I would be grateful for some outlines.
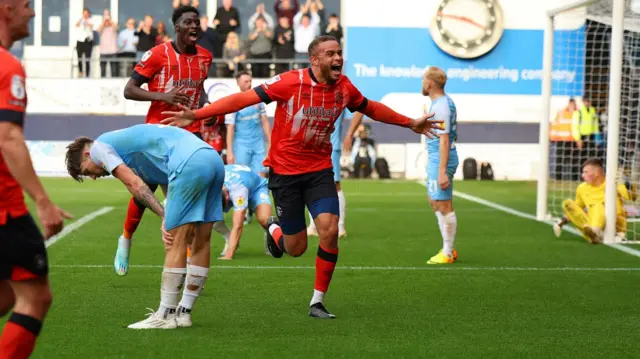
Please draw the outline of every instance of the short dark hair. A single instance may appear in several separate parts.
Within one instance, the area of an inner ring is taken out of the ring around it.
[[[597,158],[589,158],[584,162],[583,167],[588,166],[593,166],[601,168],[603,168],[603,163],[601,159]]]
[[[333,41],[338,42],[338,41],[335,37],[327,35],[317,36],[309,45],[308,48],[308,52],[309,56],[315,55],[314,54],[317,46],[324,42]]]
[[[83,182],[83,177],[81,173],[81,164],[83,160],[84,152],[86,145],[95,142],[90,138],[82,136],[77,138],[70,144],[66,147],[67,151],[65,161],[68,173],[74,179],[79,182]]]
[[[245,70],[241,71],[238,71],[236,75],[235,74],[235,79],[238,80],[243,76],[246,75],[251,76],[253,75],[249,72]]]
[[[177,25],[177,21],[181,18],[180,17],[186,13],[194,13],[199,17],[200,17],[200,13],[198,9],[192,6],[183,6],[183,5],[178,7],[173,11],[172,16],[172,22],[174,26]]]
[[[330,16],[330,18],[338,18],[338,15],[336,13],[332,13]]]

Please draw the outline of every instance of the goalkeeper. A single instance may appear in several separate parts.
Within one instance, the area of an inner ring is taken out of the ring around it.
[[[594,245],[602,242],[603,231],[605,226],[605,210],[604,206],[605,196],[605,177],[603,165],[600,159],[593,158],[586,160],[583,166],[582,175],[584,182],[577,187],[575,200],[567,199],[562,203],[564,215],[562,219],[554,225],[554,233],[559,238],[563,226],[569,222],[575,225],[582,233],[585,239]],[[617,184],[617,204],[616,229],[617,235],[623,238],[626,236],[627,224],[626,215],[623,204],[623,200],[630,200],[632,195],[625,185]]]

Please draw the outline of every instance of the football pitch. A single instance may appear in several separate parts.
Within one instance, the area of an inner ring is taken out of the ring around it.
[[[317,239],[312,238],[303,257],[275,259],[263,254],[263,232],[255,221],[247,227],[234,261],[216,260],[224,242],[217,233],[212,236],[212,262],[210,276],[193,312],[194,327],[181,329],[135,331],[125,327],[144,318],[148,308],[157,309],[164,251],[159,234],[160,220],[148,210],[133,241],[130,273],[124,277],[116,276],[112,264],[129,197],[124,186],[113,180],[88,181],[79,185],[68,179],[43,179],[56,204],[73,213],[76,221],[101,209],[100,215],[75,228],[48,248],[54,302],[32,358],[387,358],[512,358],[521,357],[640,358],[640,257],[605,245],[593,246],[567,231],[557,240],[549,226],[464,198],[454,198],[458,222],[456,245],[459,255],[458,263],[444,267],[426,266],[425,261],[442,247],[436,219],[427,204],[425,187],[412,181],[344,181],[343,186],[347,199],[347,238],[340,241],[339,262],[324,304],[339,318],[335,320],[319,320],[306,316],[313,288]],[[535,213],[535,182],[455,182],[455,190],[525,213]],[[640,250],[640,246],[622,247]]]

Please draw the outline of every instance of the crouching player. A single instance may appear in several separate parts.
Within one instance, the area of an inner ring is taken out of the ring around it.
[[[554,225],[554,233],[559,238],[563,226],[570,222],[576,226],[582,233],[584,238],[592,244],[596,244],[601,243],[606,220],[604,203],[605,197],[605,175],[602,161],[595,158],[586,160],[583,166],[582,175],[584,182],[577,187],[575,200],[566,199],[562,204],[564,215],[562,219]],[[616,223],[616,227],[617,237],[626,238],[627,225],[626,214],[624,208],[623,200],[632,200],[634,196],[627,188],[624,184],[617,184],[617,193],[618,197],[616,206],[617,210]]]
[[[247,210],[251,209],[256,215],[258,221],[263,228],[268,231],[267,223],[272,214],[272,206],[269,194],[267,179],[252,171],[249,167],[241,165],[225,165],[225,177],[223,189],[223,208],[226,213],[233,206],[233,224],[229,241],[225,246],[221,259],[229,260],[232,259],[236,251],[242,234],[244,221]],[[267,245],[267,236],[265,231],[264,246],[264,253],[270,255]],[[274,233],[274,239],[279,240],[282,235],[281,230]]]
[[[423,95],[431,97],[431,108],[429,112],[434,113],[434,119],[444,121],[444,130],[436,132],[441,136],[427,140],[428,159],[427,172],[427,190],[430,203],[436,215],[443,241],[443,247],[439,252],[428,260],[427,264],[450,264],[455,262],[457,255],[454,245],[457,227],[457,218],[452,205],[453,183],[453,177],[459,163],[457,151],[455,144],[457,133],[457,111],[454,102],[444,91],[447,78],[443,70],[432,66],[423,76]]]
[[[163,239],[166,251],[161,288],[161,299],[158,311],[153,313],[146,319],[128,326],[133,329],[168,329],[191,326],[191,311],[208,276],[210,260],[210,239],[213,223],[223,219],[221,194],[224,177],[224,166],[217,152],[210,146],[185,130],[167,126],[146,124],[106,133],[93,140],[86,137],[77,138],[69,147],[65,159],[70,176],[81,183],[84,177],[95,179],[111,174],[122,182],[137,200],[163,219]],[[145,183],[155,183],[168,186],[166,211]],[[191,239],[192,255],[190,265],[186,265],[187,247]],[[182,299],[178,301],[183,282],[185,283]]]

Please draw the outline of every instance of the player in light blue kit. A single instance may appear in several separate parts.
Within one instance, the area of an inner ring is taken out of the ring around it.
[[[331,158],[333,166],[334,179],[338,193],[339,205],[339,221],[338,226],[339,238],[343,238],[347,235],[345,223],[346,217],[346,199],[340,185],[341,177],[341,167],[340,160],[342,153],[342,135],[343,123],[348,112],[345,110],[334,123],[334,128],[330,139],[333,147]],[[307,229],[307,236],[319,236],[313,218],[309,212],[310,223]]]
[[[430,113],[434,113],[433,120],[444,120],[444,129],[436,131],[440,136],[427,141],[428,160],[427,169],[427,191],[430,203],[437,217],[443,240],[443,248],[434,256],[429,259],[428,264],[450,264],[455,262],[457,258],[457,252],[454,248],[454,244],[457,227],[457,219],[452,205],[453,178],[459,163],[455,142],[457,138],[457,111],[453,100],[445,94],[444,89],[447,79],[445,72],[441,69],[436,67],[430,67],[423,77],[423,95],[430,97],[431,101]]]
[[[208,276],[210,257],[210,239],[213,223],[223,220],[222,205],[222,187],[224,179],[224,165],[219,155],[212,147],[183,129],[161,125],[145,124],[105,133],[95,140],[85,137],[78,138],[67,148],[66,161],[69,174],[80,183],[85,176],[94,179],[111,174],[122,181],[135,198],[163,219],[163,239],[166,251],[161,288],[160,308],[146,319],[128,327],[134,329],[168,329],[191,326],[191,310]],[[145,183],[158,184],[167,188],[167,208],[164,208]],[[186,265],[187,246],[191,240],[192,255],[190,265]],[[182,300],[178,301],[183,280],[185,284]]]
[[[225,123],[227,127],[226,141],[227,145],[227,164],[238,164],[247,166],[253,171],[266,178],[268,172],[263,163],[270,145],[270,134],[271,132],[264,103],[261,103],[247,107],[235,113],[225,115]],[[252,90],[252,77],[250,73],[241,70],[235,77],[239,88],[241,92],[246,92]],[[247,212],[247,224],[251,219],[252,209]]]
[[[226,213],[233,207],[233,224],[230,237],[225,246],[221,259],[232,259],[237,249],[243,229],[243,223],[247,210],[252,210],[256,215],[258,221],[263,228],[268,231],[267,221],[272,215],[272,205],[269,193],[268,184],[268,180],[253,172],[249,167],[242,165],[225,165],[225,176],[223,188],[223,209]],[[270,255],[267,246],[266,231],[265,233],[264,244],[264,253]]]

